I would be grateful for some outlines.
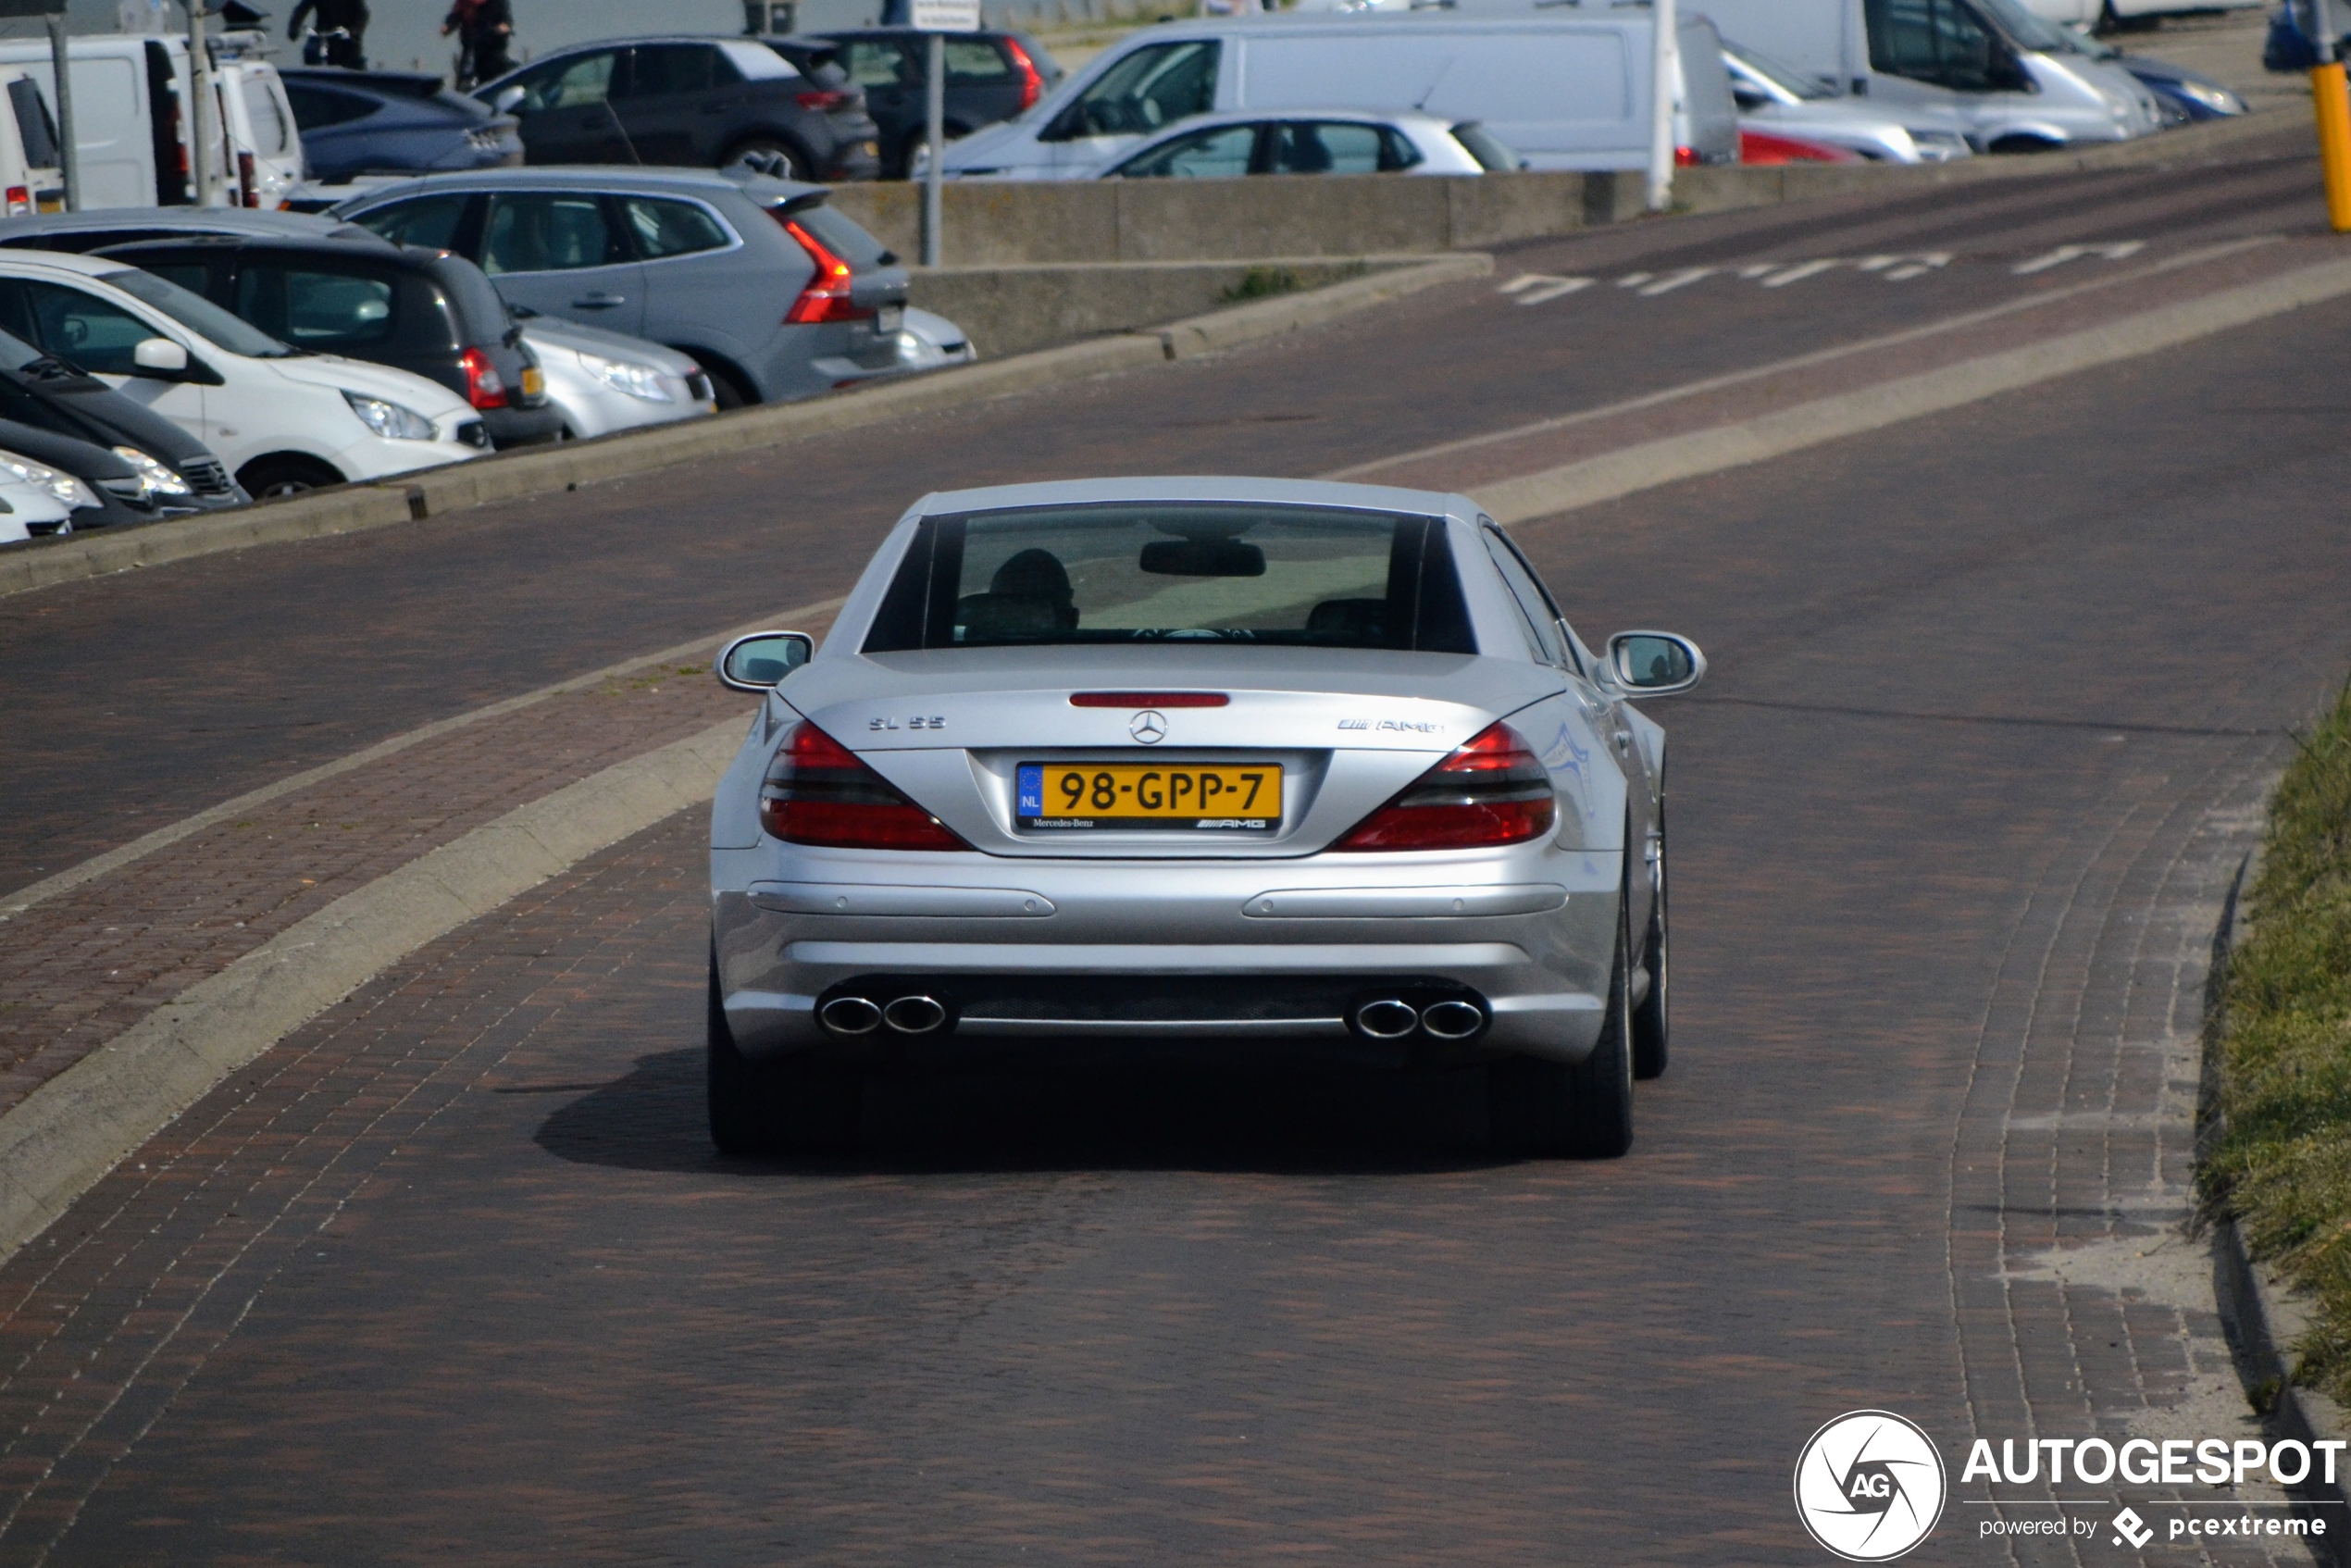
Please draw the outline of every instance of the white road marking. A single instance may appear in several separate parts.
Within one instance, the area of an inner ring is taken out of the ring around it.
[[[1904,264],[1884,273],[1886,281],[1899,282],[1947,266],[1953,258],[1951,252],[1922,253],[1911,257],[1897,257],[1892,259],[1900,261]]]
[[[1773,263],[1753,264],[1738,268],[1736,274],[1741,280],[1751,280],[1760,278],[1778,269],[1785,264],[1775,262]]]
[[[1590,285],[1594,280],[1587,277],[1565,277],[1538,274],[1524,274],[1501,286],[1498,292],[1516,296],[1515,303],[1522,305],[1538,305],[1579,291]]]
[[[1708,267],[1686,268],[1665,275],[1637,291],[1642,297],[1655,297],[1713,275],[1719,268]]]
[[[1654,275],[1648,272],[1635,272],[1624,276],[1617,280],[1617,286],[1623,288],[1635,288],[1650,280]]]
[[[2104,244],[2066,244],[2012,268],[2012,275],[2029,275],[2040,272],[2086,255],[2098,255],[2109,261],[2121,261],[2144,249],[2146,242],[2133,241]]]
[[[1797,282],[1844,265],[1842,258],[1827,258],[1795,265],[1762,280],[1761,287],[1779,288]]]

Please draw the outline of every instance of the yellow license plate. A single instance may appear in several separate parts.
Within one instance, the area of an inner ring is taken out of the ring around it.
[[[1208,765],[1177,763],[1159,765],[1022,764],[1016,775],[1016,822],[1021,828],[1048,830],[1136,829],[1275,831],[1281,823],[1283,778],[1279,765]]]
[[[529,367],[523,370],[521,378],[522,392],[526,397],[536,397],[543,394],[544,385],[543,372],[539,367]]]

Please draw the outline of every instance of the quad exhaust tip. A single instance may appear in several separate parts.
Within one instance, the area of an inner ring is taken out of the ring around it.
[[[1365,1002],[1355,1013],[1355,1025],[1366,1037],[1376,1039],[1396,1039],[1411,1034],[1421,1021],[1420,1014],[1408,1003],[1393,998]]]
[[[946,1019],[946,1009],[938,1000],[927,995],[911,995],[894,999],[881,1012],[882,1018],[893,1031],[909,1035],[927,1033],[939,1027]]]
[[[854,1037],[870,1033],[883,1023],[884,1010],[868,999],[854,995],[838,997],[824,1004],[819,1013],[819,1018],[826,1027],[837,1034]]]
[[[1421,1026],[1434,1038],[1450,1040],[1463,1039],[1478,1032],[1485,1026],[1485,1016],[1479,1008],[1465,1001],[1445,1000],[1433,1003],[1419,1014]]]

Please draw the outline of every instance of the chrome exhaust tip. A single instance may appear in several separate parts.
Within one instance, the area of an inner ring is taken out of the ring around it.
[[[892,1030],[904,1034],[923,1034],[937,1028],[946,1020],[946,1010],[940,1002],[928,995],[911,995],[894,999],[882,1010],[881,1016]]]
[[[1366,1037],[1376,1039],[1397,1039],[1412,1033],[1419,1022],[1419,1015],[1415,1009],[1400,1000],[1386,999],[1367,1002],[1359,1007],[1354,1015],[1355,1026]]]
[[[1477,1033],[1486,1024],[1485,1014],[1474,1004],[1460,1000],[1444,1000],[1429,1005],[1420,1015],[1421,1026],[1432,1036],[1441,1039],[1455,1040],[1466,1039]]]
[[[835,1034],[853,1037],[871,1033],[883,1020],[883,1010],[867,998],[852,995],[837,997],[824,1004],[818,1014],[820,1022]]]

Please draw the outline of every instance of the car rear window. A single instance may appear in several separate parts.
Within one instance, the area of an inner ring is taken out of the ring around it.
[[[1505,172],[1520,169],[1523,162],[1520,156],[1476,122],[1464,122],[1451,128],[1451,135],[1484,170]]]
[[[1219,642],[1469,653],[1475,650],[1442,519],[1348,509],[1221,504],[1125,504],[995,511],[926,520],[891,585],[864,646],[867,653],[1010,645]]]
[[[797,208],[789,214],[790,219],[809,230],[815,237],[859,270],[894,264],[896,257],[852,218],[829,206],[819,205]]]

